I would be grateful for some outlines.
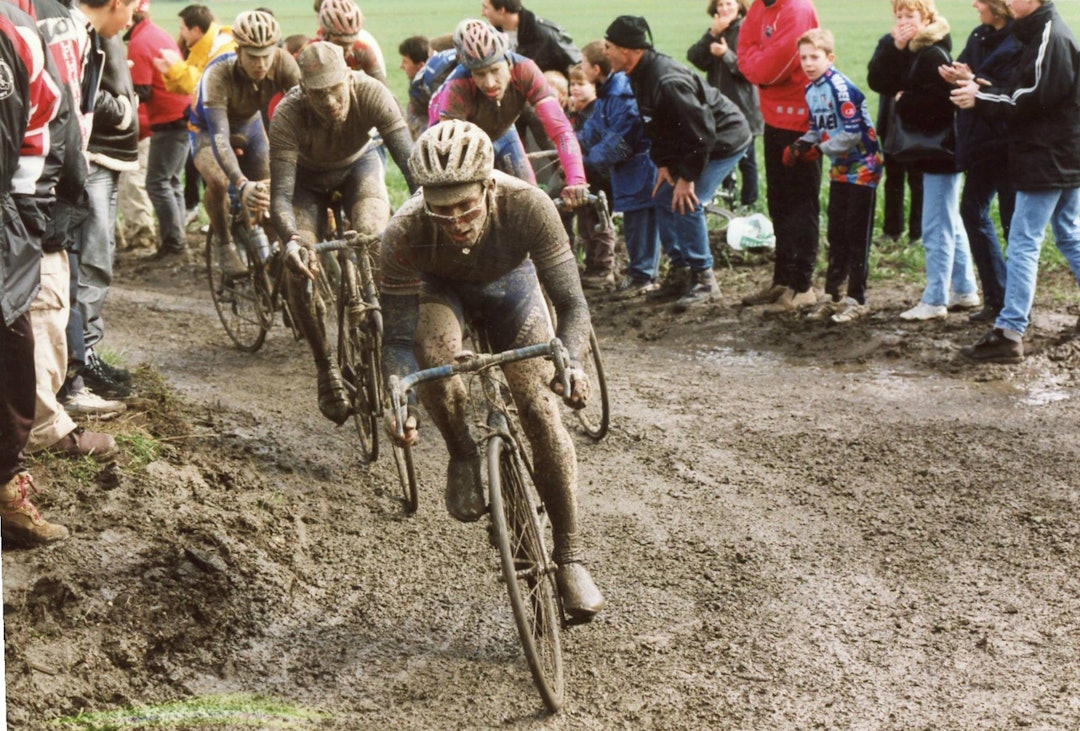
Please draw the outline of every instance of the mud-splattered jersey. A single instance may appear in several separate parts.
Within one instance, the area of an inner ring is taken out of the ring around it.
[[[467,253],[448,239],[438,225],[425,213],[423,196],[421,190],[404,203],[389,223],[383,236],[381,260],[382,290],[390,294],[405,295],[417,293],[422,275],[432,275],[445,279],[482,284],[496,280],[520,265],[529,256],[539,271],[573,259],[567,234],[552,200],[536,186],[495,170],[494,204],[489,214],[490,219],[480,240]]]
[[[805,95],[810,115],[810,128],[803,138],[820,145],[821,152],[831,158],[830,180],[872,187],[876,186],[882,174],[883,158],[864,94],[841,73],[831,67],[821,78],[807,85]]]
[[[369,132],[375,127],[384,137],[405,126],[397,101],[387,87],[363,73],[353,71],[350,75],[349,111],[345,121],[331,127],[317,116],[299,87],[294,87],[277,107],[271,124],[269,138],[271,159],[297,164],[309,169],[330,171],[347,167],[358,159],[370,137]]]
[[[238,56],[235,52],[226,53],[213,59],[207,67],[198,85],[189,121],[189,127],[199,130],[208,130],[208,123],[205,109],[210,108],[222,108],[226,110],[230,124],[243,124],[258,112],[265,115],[271,100],[277,94],[286,92],[300,82],[300,70],[295,60],[284,48],[277,48],[267,76],[259,82],[255,82],[243,72]]]
[[[509,85],[500,101],[494,102],[479,90],[469,70],[463,66],[458,66],[446,81],[439,95],[432,105],[430,123],[434,124],[442,119],[451,118],[466,120],[475,123],[495,141],[508,131],[520,115],[526,103],[535,107],[546,98],[557,99],[538,66],[532,61],[516,54],[510,54],[510,78]]]

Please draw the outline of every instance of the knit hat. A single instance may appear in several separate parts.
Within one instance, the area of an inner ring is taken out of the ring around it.
[[[328,42],[314,42],[305,47],[296,58],[301,74],[301,82],[305,88],[316,89],[331,87],[346,81],[348,73],[348,69],[343,56],[343,51],[338,45]]]
[[[605,33],[605,40],[618,47],[629,49],[648,49],[653,47],[651,30],[645,18],[640,16],[623,15],[618,17],[610,24]]]

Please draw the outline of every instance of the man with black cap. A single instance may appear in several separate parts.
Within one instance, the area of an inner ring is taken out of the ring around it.
[[[718,299],[721,294],[713,270],[703,205],[711,201],[719,185],[735,167],[753,140],[748,121],[736,105],[694,72],[653,48],[651,31],[644,17],[626,15],[617,17],[605,32],[605,51],[614,72],[624,71],[629,77],[658,172],[653,192],[662,242],[666,245],[671,267],[655,299],[676,299],[675,308],[680,311]]]
[[[365,234],[380,235],[391,217],[382,160],[371,140],[371,129],[376,129],[413,190],[407,164],[413,142],[396,100],[387,87],[369,75],[349,70],[341,48],[334,43],[316,42],[303,49],[297,58],[301,82],[288,93],[275,110],[269,136],[271,184],[270,205],[273,222],[284,243],[290,272],[286,280],[286,293],[299,328],[312,349],[318,372],[318,396],[321,413],[339,425],[349,417],[349,403],[342,377],[331,360],[331,353],[322,324],[325,305],[316,292],[305,298],[305,284],[315,276],[319,267],[312,247],[318,239],[318,229],[334,194],[341,193],[343,210],[351,228]],[[378,252],[370,252],[377,262]]]

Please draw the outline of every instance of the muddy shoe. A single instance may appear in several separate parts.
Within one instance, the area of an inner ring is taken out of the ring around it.
[[[575,562],[559,565],[556,572],[556,582],[565,613],[575,620],[586,621],[590,620],[606,606],[606,600],[593,581],[586,567],[582,563]]]
[[[948,315],[948,308],[944,305],[931,305],[920,301],[916,306],[901,313],[900,318],[907,321],[926,321],[936,319],[946,319]]]
[[[972,345],[961,348],[960,352],[965,357],[979,362],[1000,363],[1020,363],[1023,359],[1023,347],[1022,342],[1007,338],[1001,328],[994,328]]]
[[[833,300],[831,296],[825,295],[805,317],[806,320],[812,322],[821,322],[829,320],[838,310],[841,303]]]
[[[783,285],[770,283],[758,291],[750,295],[743,297],[741,301],[744,306],[753,306],[771,304],[777,301],[784,293],[786,289]]]
[[[474,522],[486,512],[487,507],[483,492],[480,471],[480,455],[475,455],[470,457],[460,458],[451,458],[448,464],[445,502],[448,512],[457,520],[463,522]]]
[[[773,303],[765,306],[762,311],[766,314],[783,314],[810,307],[817,303],[817,294],[812,287],[803,292],[797,292],[791,288],[786,288],[782,295]]]
[[[649,292],[645,295],[648,302],[662,302],[676,300],[686,294],[690,287],[691,281],[691,272],[689,267],[670,267],[659,287]]]
[[[620,282],[615,289],[613,297],[618,300],[627,300],[646,295],[658,289],[659,285],[655,282],[651,280],[645,279],[640,280],[627,277]]]
[[[1001,306],[987,302],[983,304],[982,308],[970,314],[968,317],[969,322],[979,323],[981,322],[991,324],[995,321],[1001,309]]]
[[[318,371],[318,400],[320,410],[325,417],[340,426],[350,417],[351,410],[342,376],[336,366],[332,365],[326,369]]]
[[[587,272],[581,276],[581,284],[584,289],[597,290],[605,289],[614,286],[614,274],[610,271],[602,271],[598,272]]]
[[[38,511],[27,497],[28,490],[36,492],[31,476],[27,471],[17,475],[5,485],[0,488],[0,530],[5,544],[30,547],[67,539],[70,533],[67,528],[61,525],[49,523],[41,517]]]
[[[980,298],[978,292],[973,292],[961,294],[950,292],[948,299],[947,308],[950,311],[969,310],[979,308],[982,303]]]
[[[712,268],[693,273],[692,287],[674,303],[675,312],[683,312],[693,307],[706,304],[721,298],[721,291]]]
[[[73,431],[47,448],[46,451],[55,455],[77,459],[88,457],[100,462],[108,461],[114,458],[118,451],[118,447],[114,438],[108,434],[90,431],[82,427],[76,427]]]
[[[846,297],[842,302],[837,305],[836,312],[830,317],[830,322],[834,324],[846,324],[865,317],[870,314],[869,307],[850,297]]]
[[[220,260],[222,272],[227,276],[231,278],[236,278],[244,276],[247,272],[247,265],[240,256],[235,244],[229,243],[220,245],[219,250]]]
[[[69,415],[76,416],[113,416],[124,412],[128,406],[120,401],[104,399],[96,394],[90,389],[85,387],[67,396],[61,403]]]

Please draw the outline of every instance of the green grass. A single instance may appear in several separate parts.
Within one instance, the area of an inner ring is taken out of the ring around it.
[[[56,719],[51,722],[53,726],[74,731],[117,731],[151,729],[162,731],[171,730],[177,731],[195,728],[241,728],[295,730],[319,728],[325,715],[305,708],[263,698],[235,695],[201,697],[160,705],[84,714]]]

